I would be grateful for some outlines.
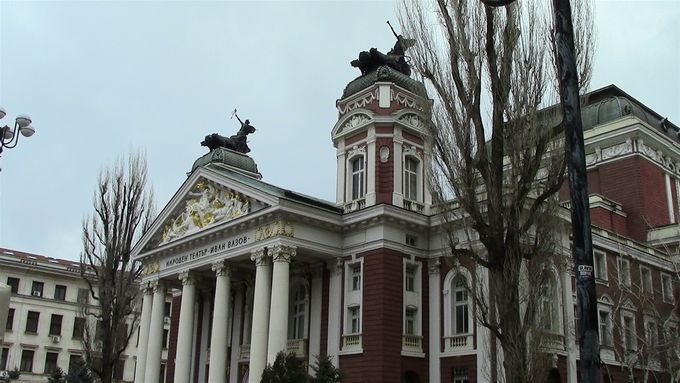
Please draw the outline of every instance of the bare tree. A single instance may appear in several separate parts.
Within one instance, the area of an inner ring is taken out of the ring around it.
[[[652,381],[665,381],[668,377],[672,383],[680,379],[680,308],[675,301],[669,302],[663,294],[672,294],[673,282],[680,280],[680,264],[672,260],[672,270],[667,270],[665,274],[668,278],[668,285],[662,280],[662,291],[653,290],[651,268],[647,269],[650,274],[647,280],[641,271],[640,283],[636,283],[638,279],[630,277],[630,260],[626,260],[626,271],[618,270],[614,273],[612,281],[617,288],[612,297],[612,317],[610,318],[612,334],[617,336],[610,342],[614,354],[629,382],[641,381],[645,383]]]
[[[476,299],[482,310],[478,318],[502,347],[505,382],[537,382],[546,356],[535,344],[541,332],[541,310],[538,306],[543,281],[532,273],[524,284],[522,275],[544,269],[547,255],[561,256],[557,250],[560,228],[556,193],[563,184],[566,168],[558,110],[545,107],[557,101],[557,85],[550,15],[545,2],[516,2],[504,8],[487,7],[475,0],[439,0],[429,3],[404,1],[400,9],[400,21],[406,35],[417,40],[410,52],[410,63],[424,80],[433,99],[430,114],[432,124],[433,152],[431,175],[435,200],[441,201],[452,256],[472,259],[477,264],[487,269],[490,281],[489,296]],[[581,84],[583,90],[590,79],[592,44],[592,11],[576,1],[574,19]],[[469,241],[459,241],[462,230]],[[564,264],[563,258],[554,263]],[[443,202],[454,199],[454,204]]]
[[[117,362],[136,330],[138,319],[138,279],[141,273],[141,265],[129,258],[132,246],[142,233],[146,231],[152,220],[153,208],[153,193],[146,190],[147,170],[145,157],[140,154],[130,154],[126,165],[121,159],[112,167],[104,170],[100,173],[93,203],[94,213],[83,222],[83,251],[81,255],[81,274],[89,288],[90,304],[82,304],[82,313],[89,322],[84,329],[83,343],[87,365],[102,383],[112,382]]]

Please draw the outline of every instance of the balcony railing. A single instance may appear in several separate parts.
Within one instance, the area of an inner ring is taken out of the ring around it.
[[[416,212],[422,214],[424,209],[424,205],[415,201],[404,199],[403,201],[403,205],[404,209]]]
[[[288,339],[287,342],[287,353],[293,353],[296,357],[301,358],[305,358],[307,355],[307,339]]]
[[[402,351],[422,352],[422,337],[417,335],[408,335],[404,334],[402,337]]]
[[[248,361],[250,358],[250,344],[244,344],[240,346],[239,353],[239,361]]]
[[[342,350],[345,351],[357,350],[361,349],[362,345],[362,338],[361,334],[352,334],[350,335],[344,335],[343,338],[343,345]]]
[[[347,213],[362,209],[366,207],[366,202],[365,198],[360,198],[352,201],[344,205],[344,213]]]
[[[473,345],[472,334],[468,335],[457,335],[453,336],[445,337],[445,352],[453,352],[464,351],[473,349]]]

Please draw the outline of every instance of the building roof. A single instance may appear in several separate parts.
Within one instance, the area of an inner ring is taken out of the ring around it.
[[[372,85],[378,82],[391,82],[418,95],[427,99],[427,94],[424,85],[420,82],[388,66],[384,65],[379,67],[375,70],[360,76],[350,82],[344,89],[341,99],[343,99],[371,86]]]
[[[10,249],[0,248],[0,257],[8,257],[12,260],[26,265],[35,267],[39,266],[46,267],[59,267],[68,269],[69,271],[78,272],[82,264],[78,261],[62,259],[35,254]]]

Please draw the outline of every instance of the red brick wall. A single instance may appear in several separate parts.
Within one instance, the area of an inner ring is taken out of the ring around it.
[[[403,297],[402,281],[403,255],[395,251],[386,249],[378,249],[361,254],[363,261],[362,343],[363,353],[359,355],[340,356],[340,367],[346,374],[345,383],[364,382],[400,382],[400,374]]]
[[[423,145],[423,139],[419,137],[408,132],[403,131],[405,132],[401,133],[403,134],[403,138],[406,140],[419,145]],[[408,145],[408,143],[405,143],[405,145]]]
[[[181,305],[181,296],[177,296],[172,299],[170,318],[171,318],[168,343],[168,358],[166,364],[166,383],[173,383],[174,381],[175,362],[177,347],[179,320]]]
[[[468,379],[471,382],[477,382],[476,355],[467,355],[463,356],[447,357],[441,359],[441,382],[453,382],[453,370],[456,368],[463,368],[467,369]]]
[[[360,133],[359,133],[347,138],[345,141],[345,146],[349,146],[366,138],[367,137],[367,133],[368,132],[364,131]]]
[[[392,204],[392,194],[395,188],[396,187],[401,187],[394,185],[394,161],[399,159],[394,158],[393,138],[378,138],[376,141],[376,147],[375,160],[376,166],[375,189],[377,194],[376,199],[377,203],[381,203]],[[384,163],[380,161],[380,148],[384,146],[389,147],[390,154],[388,160]]]

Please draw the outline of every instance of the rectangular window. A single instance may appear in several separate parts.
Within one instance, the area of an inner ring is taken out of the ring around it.
[[[617,259],[618,270],[618,274],[619,284],[627,287],[631,287],[630,264],[628,260],[621,258]]]
[[[14,308],[10,308],[8,311],[8,315],[6,325],[6,331],[12,331],[13,327],[13,325],[15,310]]]
[[[452,377],[453,375],[453,383],[469,383],[468,373],[466,368],[455,368],[454,367]]]
[[[657,325],[655,321],[651,320],[647,320],[645,324],[645,336],[646,344],[648,348],[654,350],[658,345],[658,338]]]
[[[411,309],[407,309],[405,312],[405,334],[408,335],[416,335],[416,312],[418,311]]]
[[[104,334],[104,330],[103,325],[101,320],[98,320],[96,323],[95,334],[95,340],[100,341],[101,341]]]
[[[78,340],[82,340],[84,336],[85,324],[85,318],[82,318],[76,317],[74,321],[73,331],[72,336],[72,338]]]
[[[359,264],[355,264],[350,266],[351,285],[351,289],[352,291],[356,291],[361,290],[361,265]]]
[[[61,335],[62,324],[63,316],[61,315],[56,314],[52,314],[51,319],[49,333],[49,335]]]
[[[672,280],[670,275],[661,273],[662,289],[662,293],[664,302],[671,303],[673,303],[674,297]]]
[[[42,297],[43,295],[44,283],[39,281],[32,281],[31,295],[35,297]]]
[[[404,198],[408,200],[417,201],[418,194],[417,191],[417,172],[418,162],[415,158],[411,157],[406,157],[404,164]]]
[[[68,372],[72,371],[76,366],[79,361],[82,360],[82,355],[70,354],[69,359]]]
[[[650,268],[644,266],[640,266],[641,284],[641,289],[643,293],[649,294],[653,293],[652,280],[652,274]]]
[[[607,273],[607,266],[606,262],[607,260],[605,252],[595,250],[593,253],[594,257],[594,264],[595,278],[604,281],[608,280]]]
[[[118,360],[114,368],[114,379],[117,380],[122,381],[123,379],[124,372],[125,368],[125,360]]]
[[[357,306],[349,308],[349,312],[350,332],[351,334],[355,334],[360,333],[360,307]]]
[[[171,313],[171,302],[165,302],[164,305],[164,316],[166,317],[170,317]]]
[[[609,311],[601,310],[598,312],[599,326],[600,334],[599,334],[601,341],[601,345],[610,347],[613,346],[612,331],[612,327],[610,315]]]
[[[23,350],[22,353],[19,370],[22,372],[32,372],[33,368],[34,351],[32,350]]]
[[[453,307],[454,311],[453,315],[454,319],[453,333],[457,335],[469,333],[469,303],[468,292],[465,280],[460,276],[456,278],[454,285],[454,290],[453,297],[454,301]]]
[[[162,347],[163,349],[167,349],[168,343],[169,330],[165,329],[163,330]]]
[[[77,299],[78,303],[84,304],[88,304],[89,300],[89,289],[83,288],[79,288],[78,291],[77,295]]]
[[[623,339],[624,349],[627,351],[632,351],[636,350],[636,332],[634,318],[632,313],[623,314],[622,322],[623,330]]]
[[[9,348],[7,347],[3,347],[0,356],[0,371],[7,370],[7,365],[9,352]]]
[[[16,294],[18,294],[20,278],[9,277],[7,279],[7,286],[8,284],[11,288],[11,293]]]
[[[65,301],[66,299],[66,291],[67,287],[63,285],[57,285],[55,286],[55,290],[54,299],[56,300]]]
[[[364,196],[364,162],[363,157],[359,157],[352,161],[351,165],[352,169],[352,198],[353,200],[365,197]]]
[[[28,311],[25,332],[37,334],[39,321],[39,318],[40,312]]]
[[[416,267],[412,266],[407,266],[405,272],[405,290],[411,292],[415,292],[416,290],[415,283],[416,285]]]
[[[51,374],[57,370],[57,367],[58,353],[52,352],[47,352],[46,355],[44,373],[49,374]]]

